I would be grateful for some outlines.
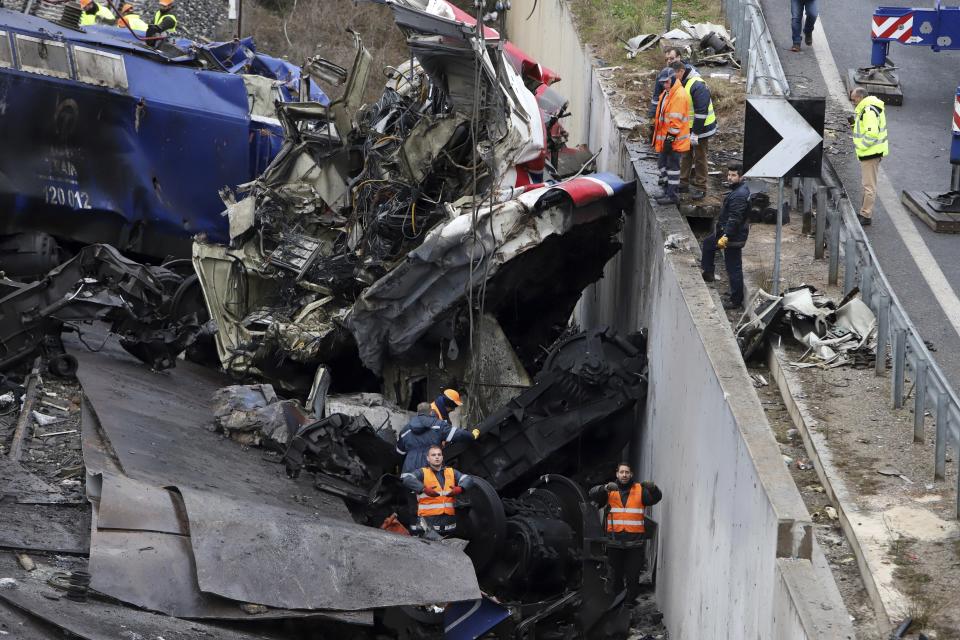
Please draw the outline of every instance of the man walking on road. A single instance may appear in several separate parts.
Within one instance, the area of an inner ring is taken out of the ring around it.
[[[660,164],[666,168],[667,183],[663,195],[655,199],[659,205],[679,203],[680,164],[681,155],[690,150],[690,133],[691,129],[690,114],[692,110],[690,96],[683,87],[684,65],[681,61],[675,61],[670,65],[675,75],[667,95],[660,98],[656,118],[654,136],[655,150],[661,154]]]
[[[742,249],[747,240],[749,232],[749,223],[748,219],[750,191],[742,177],[742,166],[738,164],[729,164],[727,174],[727,180],[734,188],[724,199],[715,230],[703,240],[701,266],[703,279],[707,282],[713,282],[715,278],[715,258],[717,249],[724,250],[724,261],[730,286],[729,297],[723,301],[723,308],[729,310],[743,307],[744,287],[742,267]]]
[[[812,45],[812,35],[818,15],[818,0],[791,0],[792,28],[792,35],[793,45],[790,51],[797,52],[801,51],[801,32],[807,45]],[[804,13],[807,15],[804,23]]]
[[[882,158],[889,154],[889,149],[884,104],[878,97],[868,95],[866,90],[861,87],[855,87],[849,94],[850,102],[855,105],[855,113],[848,120],[852,127],[853,142],[861,168],[863,196],[862,206],[857,218],[863,227],[872,223],[872,212],[876,194],[878,169]]]
[[[634,482],[631,466],[624,461],[617,466],[616,481],[594,487],[589,493],[589,497],[599,505],[607,507],[606,530],[609,537],[607,552],[611,592],[616,594],[626,589],[626,604],[632,603],[639,594],[639,575],[644,566],[646,537],[644,519],[645,509],[658,503],[662,498],[661,490],[652,482]]]
[[[439,536],[444,537],[452,535],[456,529],[455,498],[472,485],[473,481],[471,477],[444,465],[443,449],[438,445],[432,445],[427,452],[427,466],[409,473],[402,474],[401,481],[409,489],[417,494],[418,506],[417,517],[418,523],[410,528],[412,533],[429,537]]]

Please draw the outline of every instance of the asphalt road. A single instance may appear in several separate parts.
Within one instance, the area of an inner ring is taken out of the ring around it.
[[[887,198],[879,200],[874,210],[874,224],[866,229],[873,248],[893,289],[923,337],[935,345],[937,362],[956,390],[960,388],[960,316],[953,312],[960,307],[960,235],[936,234],[914,216],[906,214],[896,201],[902,190],[947,191],[949,184],[952,109],[956,87],[960,82],[960,51],[933,52],[930,48],[892,44],[889,53],[899,68],[905,100],[902,107],[888,107],[887,116],[891,153],[882,163],[890,188],[885,189]],[[786,0],[760,0],[794,95],[828,96],[828,128],[833,124],[836,137],[827,136],[828,156],[840,174],[851,200],[859,208],[861,195],[859,166],[852,149],[846,118],[850,104],[839,104],[835,85],[832,95],[828,83],[837,70],[842,77],[849,68],[869,65],[871,52],[870,25],[875,6],[932,6],[932,2],[896,0],[821,0],[817,27],[826,37],[816,50],[804,44],[801,53],[790,52],[790,2]]]

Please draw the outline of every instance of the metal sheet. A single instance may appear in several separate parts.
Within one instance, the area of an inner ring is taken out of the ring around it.
[[[294,511],[352,520],[342,500],[315,492],[306,476],[294,482],[287,478],[282,466],[265,461],[258,450],[245,450],[235,443],[224,439],[205,428],[212,422],[211,397],[216,390],[234,382],[225,376],[189,362],[178,362],[176,369],[165,373],[152,372],[117,346],[112,340],[97,354],[83,349],[71,335],[64,341],[80,363],[78,377],[97,420],[124,473],[129,477],[156,486],[196,487],[256,503],[282,505]],[[100,341],[92,332],[88,340]]]
[[[472,563],[463,552],[416,538],[400,536],[364,526],[334,521],[324,517],[296,512],[266,504],[253,505],[186,488],[182,492],[190,524],[191,540],[197,565],[197,577],[201,590],[237,600],[257,602],[270,606],[303,609],[323,608],[353,610],[400,605],[420,605],[480,598],[480,593]]]
[[[20,570],[11,554],[0,554],[0,575],[17,579],[17,589],[0,589],[0,600],[57,627],[87,640],[115,640],[119,638],[163,638],[167,640],[195,640],[199,638],[215,638],[219,640],[248,640],[265,639],[273,636],[250,631],[238,631],[151,613],[90,598],[83,603],[70,601],[44,582],[52,571],[42,565],[29,575]],[[47,631],[44,635],[20,635],[18,631],[12,637],[26,640],[55,637]],[[4,609],[0,606],[0,621],[4,618]]]
[[[170,491],[114,474],[103,474],[102,491],[99,507],[97,525],[98,529],[118,529],[155,532],[182,535],[188,535],[188,529],[185,521],[181,519],[178,509],[179,505]]]

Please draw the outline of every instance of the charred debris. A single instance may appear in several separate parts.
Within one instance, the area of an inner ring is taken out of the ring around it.
[[[363,104],[366,85],[380,76],[357,34],[355,59],[348,70],[316,57],[304,64],[301,95],[311,96],[312,83],[341,85],[342,95],[329,103],[277,102],[284,146],[258,180],[222,193],[231,241],[226,246],[195,238],[191,272],[132,264],[106,245],[93,245],[34,285],[7,282],[3,307],[17,308],[19,320],[0,325],[9,354],[3,368],[41,353],[79,376],[86,493],[94,511],[85,552],[58,567],[85,578],[93,591],[139,609],[120,608],[115,620],[177,638],[179,618],[198,620],[212,637],[312,637],[318,632],[365,637],[477,637],[492,630],[501,637],[626,637],[631,617],[621,595],[605,589],[604,530],[584,487],[601,480],[637,430],[646,391],[646,335],[568,327],[575,303],[620,248],[617,235],[634,187],[613,174],[596,174],[591,151],[566,147],[566,102],[552,86],[560,78],[450,4],[413,0],[387,2],[410,46],[411,59],[384,71],[387,80],[379,101]],[[464,390],[467,404],[452,419],[481,432],[474,444],[446,449],[447,462],[478,480],[457,502],[458,536],[440,543],[408,537],[417,499],[399,483],[395,439],[419,402],[429,401],[445,386]],[[37,583],[0,592],[3,602],[76,634],[83,605],[50,610]],[[107,318],[125,350],[151,366],[152,372],[119,351],[92,352],[59,334],[72,320]],[[102,630],[82,637],[110,637],[108,617],[99,616]]]

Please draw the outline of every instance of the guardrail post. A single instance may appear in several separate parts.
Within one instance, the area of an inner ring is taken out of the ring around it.
[[[845,268],[843,284],[843,290],[845,295],[849,293],[856,285],[855,277],[856,273],[856,241],[851,234],[846,238],[844,251],[845,253]]]
[[[890,299],[888,295],[881,292],[878,296],[877,310],[878,322],[876,337],[877,341],[876,351],[875,374],[879,376],[883,375],[886,370],[886,355],[889,338]]]
[[[828,284],[832,285],[836,285],[838,281],[839,261],[840,233],[841,216],[838,203],[831,203],[828,212],[830,223],[829,248]]]
[[[789,203],[791,213],[794,217],[798,214],[799,208],[799,195],[801,179],[797,177],[793,177],[790,182]]]
[[[741,33],[744,44],[742,51],[741,62],[742,68],[748,70],[748,78],[755,78],[755,74],[749,71],[751,69],[750,62],[752,55],[751,51],[752,23],[749,17],[749,9],[744,7],[742,18],[743,23]],[[748,85],[748,91],[752,88]]]
[[[893,350],[893,369],[892,392],[892,403],[894,408],[902,408],[904,397],[904,386],[906,355],[906,330],[898,328],[894,331]]]
[[[863,302],[869,306],[873,306],[869,303],[871,303],[873,291],[873,266],[869,264],[862,266],[860,274],[860,295]]]
[[[913,443],[923,443],[924,439],[924,421],[925,405],[926,387],[927,363],[925,359],[918,357],[915,370],[914,397],[914,432]]]
[[[817,186],[817,202],[815,232],[815,245],[814,254],[816,259],[822,259],[824,255],[824,235],[826,226],[828,190],[827,186]]]
[[[803,208],[802,225],[802,234],[810,234],[812,230],[812,212],[813,186],[812,179],[808,178],[803,178],[801,183],[802,191]]]
[[[945,480],[946,446],[946,440],[949,429],[949,414],[948,403],[949,397],[947,391],[941,391],[937,396],[936,416],[935,463],[934,480]]]

